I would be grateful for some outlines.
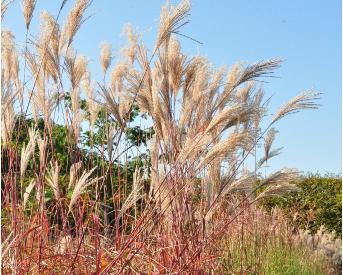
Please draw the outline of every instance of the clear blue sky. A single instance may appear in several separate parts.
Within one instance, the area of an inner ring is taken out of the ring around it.
[[[206,56],[217,66],[230,65],[237,61],[255,62],[266,58],[279,57],[286,59],[281,69],[276,72],[277,78],[271,79],[264,85],[267,95],[274,95],[270,105],[272,113],[287,100],[304,90],[313,89],[323,93],[321,102],[322,106],[318,111],[306,111],[289,117],[277,125],[278,133],[275,147],[284,146],[283,153],[272,161],[273,170],[284,167],[295,167],[303,171],[341,173],[341,94],[342,90],[341,53],[341,1],[337,0],[323,1],[324,0],[298,1],[250,0],[206,1],[194,0],[192,6],[191,23],[183,28],[182,32],[204,43],[200,45],[184,38],[180,37],[185,52],[192,55],[200,53]],[[123,1],[95,0],[88,12],[92,16],[82,27],[75,40],[75,48],[90,58],[90,65],[93,77],[100,79],[101,74],[98,62],[99,52],[99,44],[104,40],[110,41],[115,51],[126,42],[121,34],[123,25],[129,21],[144,34],[144,39],[151,49],[155,37],[160,9],[165,1],[141,1],[127,0]],[[2,29],[12,29],[16,35],[18,47],[23,47],[25,34],[23,21],[19,0],[15,1],[9,8],[2,23]],[[45,9],[56,16],[61,1],[53,0],[38,0],[31,31],[36,32],[38,24],[38,11]],[[64,19],[66,11],[71,7],[74,1],[69,0],[59,21]]]

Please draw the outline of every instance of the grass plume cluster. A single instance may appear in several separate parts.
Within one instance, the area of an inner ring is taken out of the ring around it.
[[[269,175],[263,174],[264,165],[281,151],[272,147],[276,132],[275,125],[283,117],[301,110],[317,108],[318,94],[313,92],[304,93],[287,102],[272,118],[268,118],[263,88],[259,83],[260,78],[271,77],[282,61],[276,58],[249,65],[237,63],[229,70],[217,69],[203,56],[188,57],[182,50],[180,40],[182,26],[189,22],[190,1],[183,1],[175,7],[168,4],[162,8],[156,40],[150,53],[141,36],[130,24],[124,27],[128,42],[116,60],[112,53],[112,45],[106,41],[101,45],[99,63],[104,78],[100,80],[93,79],[88,67],[89,59],[73,48],[77,32],[88,17],[87,13],[92,1],[76,0],[63,25],[59,24],[60,18],[41,12],[41,30],[20,56],[15,46],[14,36],[10,31],[2,30],[2,162],[2,206],[3,272],[39,274],[61,273],[92,274],[149,273],[197,274],[213,272],[217,269],[222,250],[219,245],[242,225],[238,225],[248,209],[254,215],[259,215],[253,203],[265,198],[299,190],[294,184],[301,174],[293,169],[284,169]],[[30,32],[30,24],[36,1],[23,1],[25,28]],[[19,57],[25,61],[23,80],[19,76]],[[245,220],[252,225],[257,217],[249,216]],[[151,124],[143,129],[134,125],[137,121],[146,125]],[[255,159],[254,167],[248,167],[248,159]],[[261,160],[257,161],[256,156],[261,153]],[[64,0],[59,11],[66,5]]]

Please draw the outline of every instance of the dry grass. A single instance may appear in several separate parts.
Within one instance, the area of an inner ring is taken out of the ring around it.
[[[216,270],[221,251],[219,244],[240,226],[238,222],[248,208],[253,212],[245,222],[253,224],[259,214],[252,205],[255,201],[267,196],[278,196],[297,189],[293,184],[300,176],[295,170],[286,169],[264,177],[260,170],[266,161],[280,153],[280,149],[271,150],[276,131],[272,126],[283,117],[302,109],[317,108],[317,93],[305,93],[288,102],[262,130],[261,122],[267,117],[263,90],[255,84],[261,77],[269,77],[280,64],[280,59],[265,60],[251,65],[236,64],[228,71],[216,68],[202,55],[190,58],[185,55],[177,38],[183,25],[188,23],[190,1],[182,1],[176,8],[168,4],[161,11],[160,22],[153,53],[149,54],[141,36],[130,24],[125,27],[128,42],[112,69],[112,46],[108,43],[102,44],[99,57],[104,79],[98,82],[90,76],[87,57],[76,53],[73,44],[77,32],[87,18],[85,14],[92,1],[76,0],[61,30],[56,19],[45,12],[41,14],[42,24],[37,40],[25,48],[26,75],[33,76],[34,83],[19,80],[19,62],[13,34],[9,31],[2,31],[2,163],[7,162],[2,171],[3,245],[3,272],[39,274],[97,274],[166,273],[181,274],[210,273]],[[152,122],[154,135],[149,137],[149,147],[130,145],[130,125],[135,107]],[[28,32],[36,1],[24,1],[24,18]],[[128,159],[140,155],[142,149],[149,156],[144,163],[131,168]],[[34,128],[30,128],[23,122],[18,120],[19,114],[33,119]],[[65,137],[55,136],[56,123],[64,124]],[[265,141],[262,160],[258,163],[254,154],[260,153],[259,147],[263,137]],[[255,169],[249,172],[247,164],[249,158],[255,159]],[[20,137],[26,133],[30,140],[21,147]],[[107,71],[111,71],[110,82],[105,78]],[[18,108],[24,101],[28,104],[25,108]],[[88,142],[83,141],[89,130]],[[39,151],[36,159],[36,143]],[[31,105],[32,114],[27,113]]]

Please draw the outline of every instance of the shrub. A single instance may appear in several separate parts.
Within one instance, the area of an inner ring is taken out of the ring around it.
[[[278,207],[282,208],[296,229],[301,229],[308,230],[312,233],[316,233],[323,226],[330,232],[334,231],[337,236],[342,237],[342,181],[341,177],[328,175],[324,176],[310,174],[296,184],[302,190],[298,192],[286,194],[281,198],[268,198],[261,204],[269,210],[274,207]]]

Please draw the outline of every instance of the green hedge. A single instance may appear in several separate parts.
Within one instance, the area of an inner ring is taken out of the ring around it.
[[[269,210],[276,206],[282,208],[296,229],[308,229],[314,234],[323,224],[328,231],[335,231],[337,236],[342,236],[342,178],[337,176],[328,175],[324,176],[310,174],[297,184],[301,189],[302,191],[285,195],[281,198],[274,198],[268,199],[262,202],[262,205]]]

